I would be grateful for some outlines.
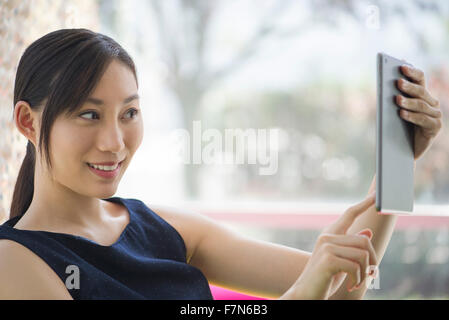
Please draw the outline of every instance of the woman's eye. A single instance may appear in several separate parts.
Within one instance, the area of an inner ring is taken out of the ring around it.
[[[135,118],[136,114],[137,116],[138,110],[134,108],[133,108],[129,110],[128,111],[127,113],[133,112],[134,116],[131,118]]]
[[[79,116],[81,117],[85,118],[83,119],[95,120],[92,117],[90,118],[83,117],[85,115],[91,114],[95,114],[97,117],[98,119],[98,113],[94,111],[90,111],[88,112],[83,113]],[[131,117],[131,119],[135,118],[135,114],[136,116],[138,112],[138,110],[134,108],[128,110],[127,114],[132,113],[134,116]]]
[[[97,116],[97,113],[93,111],[88,111],[90,112],[86,112],[80,115],[81,118],[83,115],[92,114],[96,114]],[[86,118],[84,119],[88,119],[90,118]],[[91,117],[90,119],[92,119]]]

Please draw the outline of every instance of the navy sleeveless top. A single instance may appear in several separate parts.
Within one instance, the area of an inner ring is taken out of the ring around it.
[[[140,200],[128,198],[112,197],[104,200],[122,204],[128,209],[130,221],[116,242],[109,246],[104,246],[84,237],[69,234],[44,231],[14,229],[14,226],[23,215],[12,218],[0,225],[0,239],[8,239],[17,242],[31,250],[48,264],[64,283],[73,299],[89,300],[94,299],[112,299],[116,300],[137,299],[176,300],[209,300],[213,299],[207,279],[199,269],[186,263],[186,249],[184,241],[176,229],[149,208]]]

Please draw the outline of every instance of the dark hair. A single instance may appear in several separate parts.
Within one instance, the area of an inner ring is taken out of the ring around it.
[[[47,34],[32,43],[24,52],[17,68],[14,91],[14,108],[18,101],[26,101],[34,111],[42,110],[41,127],[39,135],[39,149],[41,156],[45,155],[47,167],[51,168],[49,145],[50,131],[55,120],[59,115],[64,113],[71,115],[81,107],[89,96],[113,59],[117,59],[129,67],[134,75],[138,86],[136,71],[133,60],[128,54],[118,43],[108,36],[85,29],[60,29]],[[11,205],[10,218],[24,214],[30,205],[34,194],[34,176],[36,156],[35,146],[28,139],[27,150],[15,186]],[[41,153],[43,147],[45,152]]]

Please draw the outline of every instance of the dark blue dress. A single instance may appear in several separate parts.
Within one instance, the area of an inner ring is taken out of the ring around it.
[[[197,268],[186,263],[186,249],[184,241],[178,232],[168,223],[139,200],[130,198],[112,197],[104,200],[123,204],[128,210],[130,218],[129,223],[117,241],[110,246],[104,246],[81,236],[44,231],[22,230],[13,228],[22,216],[15,217],[0,225],[0,239],[7,239],[15,241],[28,248],[45,261],[55,272],[66,285],[68,291],[74,299],[155,299],[159,300],[176,299],[208,300],[213,299],[208,282],[203,273]]]

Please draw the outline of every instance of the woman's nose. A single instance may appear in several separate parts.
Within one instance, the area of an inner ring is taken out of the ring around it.
[[[98,141],[98,147],[101,151],[110,152],[120,152],[124,147],[123,133],[121,129],[117,124],[112,124],[114,125],[109,125],[103,129],[99,136]]]

